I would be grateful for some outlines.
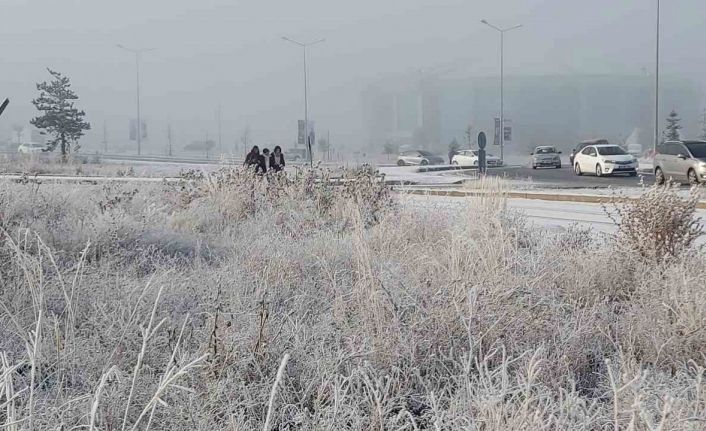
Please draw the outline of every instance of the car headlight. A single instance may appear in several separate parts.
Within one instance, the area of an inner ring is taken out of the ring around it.
[[[705,169],[706,169],[706,162],[700,162],[699,165],[700,168]]]
[[[607,164],[614,164],[615,162],[611,160],[604,160],[604,163]]]

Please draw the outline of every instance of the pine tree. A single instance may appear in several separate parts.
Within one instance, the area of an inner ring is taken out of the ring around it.
[[[61,153],[62,161],[66,161],[73,143],[74,151],[79,149],[78,140],[84,135],[84,131],[90,129],[90,124],[84,121],[85,112],[76,109],[73,102],[79,98],[70,88],[70,79],[57,72],[47,69],[54,79],[50,82],[37,83],[37,88],[40,92],[40,96],[32,101],[33,105],[43,114],[32,119],[29,123],[41,130],[43,134],[48,134],[52,137],[47,143],[47,151],[53,151],[59,146]]]
[[[665,130],[664,135],[665,139],[671,141],[675,141],[680,139],[680,131],[682,128],[681,123],[680,125],[681,120],[677,114],[676,110],[672,110],[667,119],[667,126]]]
[[[397,153],[399,150],[399,145],[397,145],[389,141],[384,144],[383,150],[384,154],[388,156],[388,161],[390,157],[390,156]]]

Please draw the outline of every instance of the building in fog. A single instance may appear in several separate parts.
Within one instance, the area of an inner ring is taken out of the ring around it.
[[[536,145],[554,145],[568,150],[581,140],[593,138],[605,138],[620,144],[636,129],[640,130],[641,144],[646,147],[652,144],[654,83],[650,76],[583,75],[565,76],[507,76],[505,80],[505,116],[513,126],[513,136],[506,149],[510,153],[523,154]],[[443,151],[454,138],[463,145],[466,130],[470,125],[473,136],[484,130],[492,141],[494,126],[494,118],[499,116],[499,82],[497,77],[426,79],[399,77],[371,84],[363,94],[364,127],[370,149],[381,148],[388,142]],[[700,130],[699,123],[704,105],[703,88],[693,82],[664,78],[661,84],[660,118],[665,119],[671,109],[676,109],[683,120],[685,136],[695,136]]]
[[[421,148],[438,148],[442,143],[441,114],[439,103],[440,91],[436,81],[423,77],[414,79],[381,81],[368,87],[363,94],[364,116],[365,128],[367,135],[367,143],[370,148],[382,147],[387,143],[393,143],[400,146],[413,146]]]

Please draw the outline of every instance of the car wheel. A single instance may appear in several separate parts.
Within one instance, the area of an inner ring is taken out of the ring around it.
[[[422,160],[420,163],[421,166],[427,166],[429,164],[428,160]]]
[[[398,166],[405,166],[405,162],[402,160],[398,160],[397,163]]]
[[[537,167],[536,165],[532,165],[532,169],[535,169],[536,171]]]
[[[655,181],[657,185],[663,185],[665,182],[665,178],[662,169],[658,167],[655,171]]]
[[[557,169],[561,169],[562,165],[561,167],[561,164],[559,164],[554,167]]]
[[[597,163],[595,173],[597,177],[601,177],[603,176],[603,172],[601,167],[599,163],[598,165]]]
[[[690,169],[689,170],[687,174],[688,181],[690,185],[697,185],[699,182],[698,177],[695,171],[696,170]]]
[[[637,172],[630,172],[629,175],[631,177],[635,177],[637,176]]]
[[[581,172],[580,166],[577,162],[574,167],[574,171],[577,176],[581,176],[582,174],[582,170]]]

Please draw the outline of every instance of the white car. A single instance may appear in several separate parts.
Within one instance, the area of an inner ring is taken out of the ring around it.
[[[24,143],[19,145],[18,152],[22,154],[34,154],[44,152],[47,148],[46,144],[32,143]]]
[[[410,151],[405,151],[400,153],[397,160],[397,165],[402,166],[419,165],[423,166],[430,165],[442,165],[445,163],[445,159],[440,156],[424,150],[414,150]]]
[[[637,176],[638,161],[635,157],[625,152],[620,146],[614,145],[590,145],[582,149],[574,158],[574,172],[578,175],[582,175],[585,173],[594,173],[598,177],[617,174],[626,174],[630,176]]]
[[[457,166],[478,166],[478,150],[462,150],[452,157],[452,165]],[[502,166],[502,161],[497,157],[490,154],[486,153],[486,162],[488,167],[497,167]]]

